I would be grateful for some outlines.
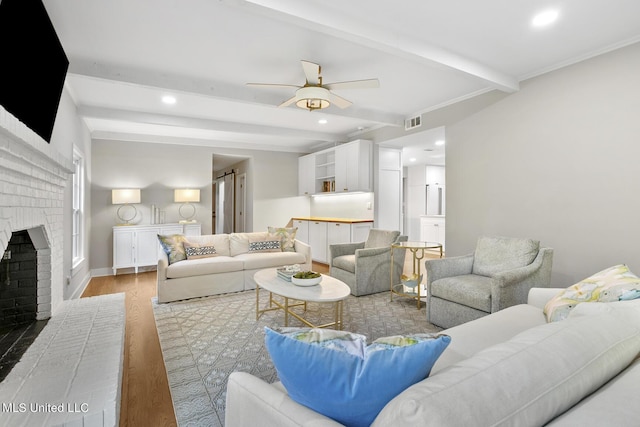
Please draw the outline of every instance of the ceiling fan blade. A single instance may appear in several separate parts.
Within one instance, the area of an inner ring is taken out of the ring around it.
[[[347,100],[346,99],[332,93],[330,93],[330,102],[334,105],[342,109],[346,108],[352,105],[352,102]]]
[[[313,85],[319,85],[319,78],[321,71],[321,66],[315,63],[303,60],[301,60],[302,65],[306,78],[308,84]]]
[[[380,88],[379,79],[367,79],[365,80],[348,81],[332,83],[322,85],[327,89],[331,90],[350,89],[357,89],[376,88]]]
[[[297,85],[281,84],[276,84],[256,83],[246,83],[247,86],[259,87],[276,88],[294,88],[298,89],[301,87]]]
[[[296,101],[296,97],[294,95],[293,97],[285,101],[278,106],[279,107],[286,107],[292,104]]]

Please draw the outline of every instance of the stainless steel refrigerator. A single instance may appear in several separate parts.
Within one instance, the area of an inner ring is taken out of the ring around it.
[[[445,215],[445,188],[443,185],[435,184],[426,184],[426,199],[425,214],[430,216],[437,215]]]

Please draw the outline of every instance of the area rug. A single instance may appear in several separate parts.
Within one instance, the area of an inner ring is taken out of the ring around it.
[[[159,304],[153,297],[152,304],[176,416],[179,426],[224,426],[226,389],[227,379],[231,372],[238,371],[248,372],[270,383],[279,380],[264,345],[264,327],[283,327],[284,315],[281,311],[266,312],[256,321],[256,295],[254,290],[171,303]],[[349,296],[344,305],[344,329],[365,335],[369,342],[380,337],[400,334],[437,332],[441,329],[426,322],[425,308],[418,310],[414,300],[395,297],[391,302],[389,293],[383,293],[359,297]],[[305,317],[316,325],[333,319],[333,304],[321,304],[309,303]],[[266,307],[268,300],[268,292],[260,292],[261,307]],[[289,326],[304,326],[298,321],[292,318]]]

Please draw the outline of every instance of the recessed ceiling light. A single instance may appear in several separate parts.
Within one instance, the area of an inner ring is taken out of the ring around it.
[[[532,21],[532,25],[535,27],[543,27],[548,25],[552,23],[558,19],[559,13],[557,10],[548,10],[535,15]]]
[[[414,158],[410,158],[409,160],[410,162],[414,162],[418,159]]]
[[[327,119],[319,119],[318,122],[320,124],[326,124],[328,123]]]
[[[445,141],[443,140],[439,140],[435,142],[436,147],[437,146],[441,146],[445,144]]]
[[[172,105],[176,103],[176,99],[174,96],[168,95],[166,95],[162,97],[162,102],[169,105]]]

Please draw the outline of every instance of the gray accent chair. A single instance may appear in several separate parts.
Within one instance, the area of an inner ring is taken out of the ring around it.
[[[549,287],[552,267],[553,248],[540,248],[540,241],[523,238],[496,237],[479,237],[474,253],[463,256],[425,261],[427,276],[427,321],[442,328],[448,328],[465,323],[517,304],[526,303],[529,290],[533,287]]]
[[[398,242],[407,241],[407,236],[401,236],[399,231],[392,231],[376,229],[371,229],[366,242],[338,244],[329,245],[329,255],[330,275],[346,283],[351,289],[351,294],[357,296],[366,295],[390,290],[391,278],[391,244]],[[394,255],[394,264],[393,275],[394,283],[399,283],[403,268],[405,251],[399,249]]]

